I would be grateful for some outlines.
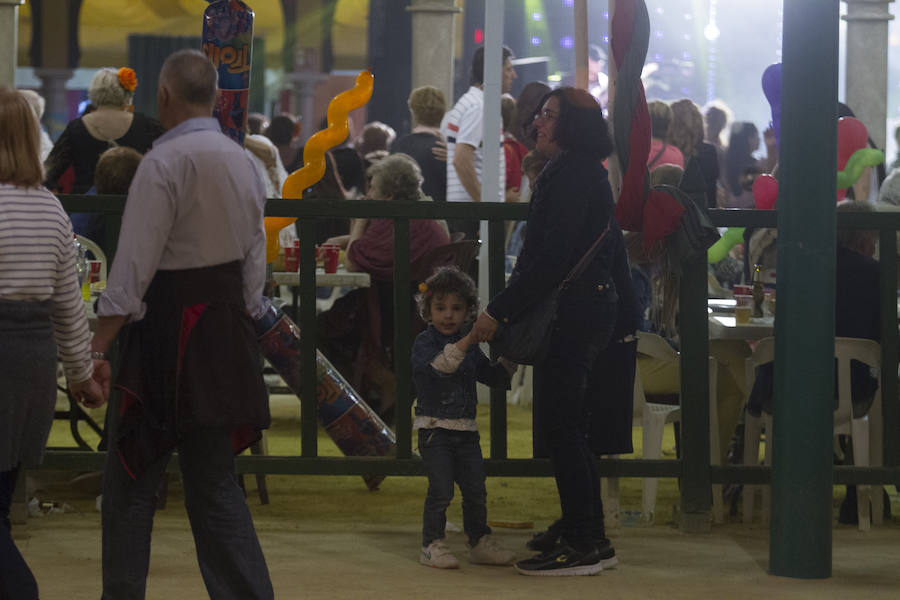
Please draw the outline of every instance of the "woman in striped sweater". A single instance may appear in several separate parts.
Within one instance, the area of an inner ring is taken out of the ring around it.
[[[0,86],[0,340],[0,520],[0,597],[28,600],[39,597],[35,579],[12,541],[8,516],[13,490],[20,467],[39,463],[49,434],[56,398],[56,373],[57,351],[62,361],[71,392],[87,406],[100,405],[103,401],[101,388],[92,380],[93,364],[90,352],[90,335],[75,271],[72,226],[58,200],[42,186],[43,171],[39,155],[39,126],[25,98],[16,91]]]

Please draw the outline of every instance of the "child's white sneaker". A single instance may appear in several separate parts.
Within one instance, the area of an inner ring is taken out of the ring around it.
[[[495,540],[489,535],[484,535],[474,547],[469,546],[469,561],[474,564],[495,565],[510,565],[514,560],[516,555],[512,551],[505,549]]]
[[[439,539],[431,542],[428,546],[421,549],[420,558],[420,563],[427,566],[443,569],[458,569],[460,564],[443,539]]]

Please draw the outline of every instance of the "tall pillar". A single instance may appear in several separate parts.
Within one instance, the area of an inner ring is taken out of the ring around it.
[[[412,14],[412,39],[411,56],[412,88],[430,85],[438,88],[444,95],[449,107],[453,102],[455,26],[456,14],[461,11],[455,4],[455,0],[412,0],[410,6],[405,9]]]
[[[780,176],[777,255],[779,282],[775,337],[775,392],[774,401],[772,499],[769,569],[773,575],[801,578],[825,578],[831,576],[832,526],[832,483],[834,364],[834,322],[835,278],[837,112],[839,4],[836,0],[792,0],[784,3]]]
[[[846,101],[856,115],[866,126],[870,136],[879,148],[884,148],[886,142],[887,96],[888,22],[894,18],[889,11],[889,4],[895,0],[843,0],[847,6],[847,14],[842,17],[847,23],[846,52]]]
[[[5,40],[2,44],[6,47],[5,51],[0,50],[0,85],[15,87],[15,71],[17,60],[18,5],[24,4],[24,0],[0,0],[0,40]]]
[[[43,121],[51,137],[55,140],[65,127],[68,119],[65,89],[65,84],[71,77],[80,60],[80,51],[78,39],[78,23],[82,0],[69,0],[65,2],[54,2],[46,0],[31,0],[33,30],[30,48],[30,59],[36,75],[42,82],[41,93],[46,101],[45,112]]]

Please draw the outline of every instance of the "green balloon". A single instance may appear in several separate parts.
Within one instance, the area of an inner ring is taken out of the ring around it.
[[[743,240],[743,235],[745,228],[741,227],[734,227],[726,230],[719,240],[712,245],[708,250],[708,264],[714,264],[720,261],[726,257],[728,253],[735,245]]]
[[[851,187],[860,177],[864,168],[878,165],[884,162],[884,155],[882,151],[874,148],[863,148],[853,153],[848,160],[843,170],[837,173],[837,189],[845,189]]]

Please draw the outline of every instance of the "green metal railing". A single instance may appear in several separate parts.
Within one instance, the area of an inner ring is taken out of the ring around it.
[[[766,467],[710,466],[709,440],[708,365],[707,265],[703,259],[684,265],[680,302],[682,357],[682,457],[677,460],[609,459],[598,460],[598,472],[605,477],[680,477],[683,518],[698,518],[697,526],[686,525],[686,529],[701,529],[710,512],[710,483],[769,483],[772,470]],[[402,203],[367,201],[301,201],[272,199],[266,205],[267,216],[298,216],[300,233],[300,330],[306,332],[315,331],[315,219],[336,217],[391,218],[395,220],[394,324],[395,356],[408,357],[411,347],[409,229],[409,219],[479,219],[488,221],[489,292],[492,297],[504,287],[504,246],[505,221],[525,219],[528,210],[525,204],[477,203]],[[302,392],[300,456],[240,456],[236,468],[243,473],[343,475],[425,475],[424,466],[412,451],[410,362],[399,357],[395,365],[397,388],[396,424],[397,457],[319,457],[317,443],[316,377],[305,378]],[[882,385],[885,436],[883,467],[834,467],[834,483],[893,483],[900,480],[900,448],[896,435],[900,421],[897,382],[897,328],[896,324],[897,254],[896,232],[900,230],[900,213],[838,213],[838,226],[879,230],[882,280]],[[544,459],[510,459],[507,454],[506,395],[503,389],[490,390],[490,449],[485,461],[486,473],[496,476],[551,476],[550,462]],[[113,254],[125,199],[121,197],[60,196],[68,212],[100,212],[107,218],[105,246]],[[104,452],[48,451],[43,468],[64,469],[103,469]],[[709,213],[717,226],[776,227],[775,211],[713,211]],[[315,335],[302,335],[303,373],[315,373]]]

